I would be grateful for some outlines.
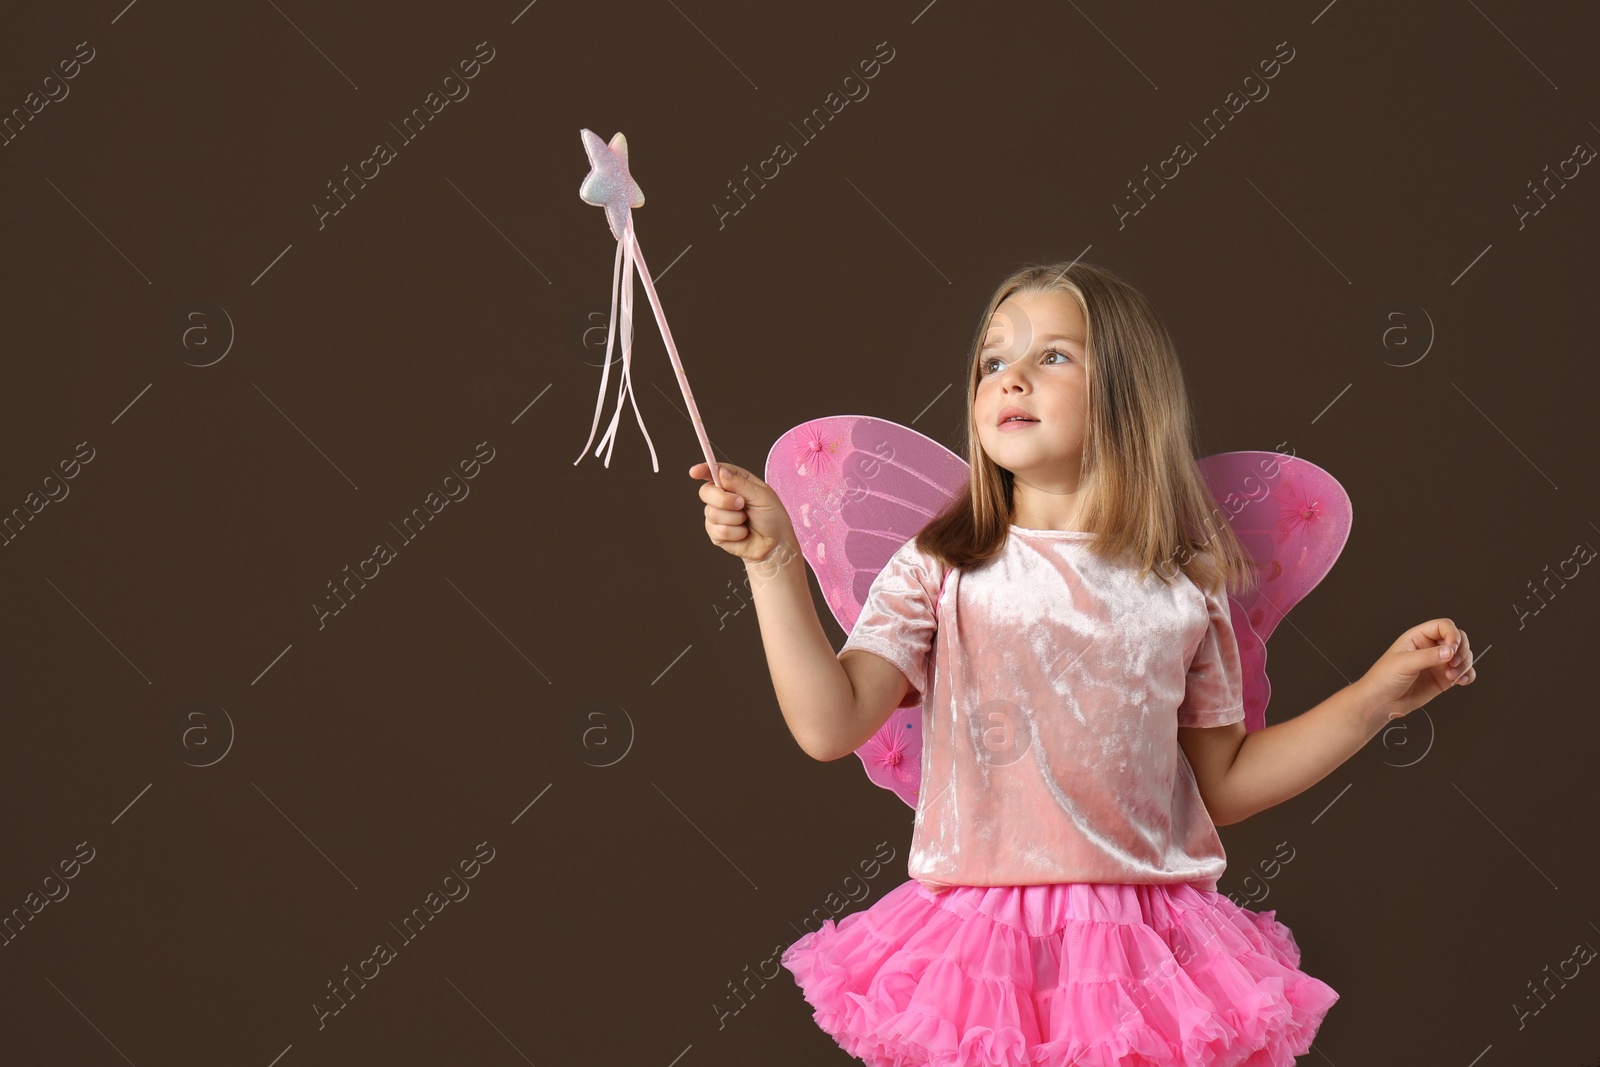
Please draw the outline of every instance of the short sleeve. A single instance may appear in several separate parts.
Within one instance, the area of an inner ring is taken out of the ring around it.
[[[859,650],[876,654],[899,668],[911,686],[896,708],[919,706],[924,698],[937,625],[936,605],[942,582],[941,566],[937,560],[918,549],[913,536],[894,553],[871,584],[858,619],[840,652]]]
[[[1227,725],[1244,720],[1241,661],[1226,591],[1204,593],[1208,619],[1206,629],[1187,669],[1185,694],[1177,710],[1178,725],[1185,727],[1210,727]]]

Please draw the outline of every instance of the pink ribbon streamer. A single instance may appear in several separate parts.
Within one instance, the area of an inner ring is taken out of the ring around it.
[[[721,488],[720,472],[651,276],[647,267],[632,224],[632,214],[630,210],[626,215],[623,238],[619,240],[613,274],[612,299],[605,360],[597,404],[589,438],[574,465],[580,461],[594,439],[603,406],[616,333],[619,296],[622,315],[622,372],[616,408],[609,425],[594,453],[597,458],[605,450],[604,465],[608,468],[622,410],[622,396],[627,395],[650,450],[653,471],[660,471],[653,444],[645,427],[632,390],[631,361],[633,333],[633,270],[636,265],[683,394],[714,484]]]

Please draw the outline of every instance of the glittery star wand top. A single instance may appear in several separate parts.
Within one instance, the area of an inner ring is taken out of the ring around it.
[[[631,352],[633,328],[633,269],[636,264],[696,430],[714,484],[721,488],[719,470],[651,277],[646,266],[633,227],[631,209],[644,205],[644,194],[629,172],[626,138],[618,131],[608,145],[590,130],[581,129],[581,138],[592,167],[580,186],[579,195],[586,203],[604,207],[609,226],[618,243],[612,283],[612,299],[605,363],[590,436],[574,465],[580,462],[598,426],[610,369],[619,295],[623,316],[621,381],[616,410],[595,454],[605,449],[607,468],[621,413],[622,394],[626,392],[650,449],[653,470],[660,471],[653,447],[634,398],[631,383]]]

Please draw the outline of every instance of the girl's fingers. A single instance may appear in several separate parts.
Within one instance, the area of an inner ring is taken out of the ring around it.
[[[1425,635],[1435,641],[1442,649],[1446,650],[1446,658],[1455,652],[1459,641],[1458,632],[1452,621],[1446,618],[1433,620],[1426,624]]]
[[[1460,641],[1460,632],[1449,618],[1432,619],[1404,633],[1394,647],[1398,650],[1412,650],[1437,649],[1436,655],[1440,663],[1448,660],[1457,652]]]
[[[743,498],[735,493],[719,489],[707,481],[701,488],[699,495],[708,505],[714,504],[726,510],[742,510],[744,503]]]
[[[733,495],[734,482],[747,480],[753,484],[764,486],[763,482],[741,468],[727,463],[718,463],[718,480],[713,482],[708,465],[702,461],[689,469],[690,476],[704,481],[714,489],[719,489]]]

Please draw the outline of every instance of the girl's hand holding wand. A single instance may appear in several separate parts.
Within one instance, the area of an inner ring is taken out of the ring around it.
[[[705,527],[712,543],[749,563],[762,563],[776,550],[786,556],[796,544],[792,521],[780,499],[771,486],[744,469],[719,462],[716,473],[722,487],[708,481],[700,487],[699,496],[705,503]],[[707,479],[712,476],[707,464],[703,462],[692,466],[688,473],[693,478]],[[785,558],[773,557],[781,565]]]
[[[1457,628],[1449,618],[1441,618],[1422,623],[1403,634],[1379,659],[1360,680],[1373,702],[1384,709],[1386,719],[1391,720],[1407,715],[1455,685],[1470,684],[1477,677],[1467,633]]]

